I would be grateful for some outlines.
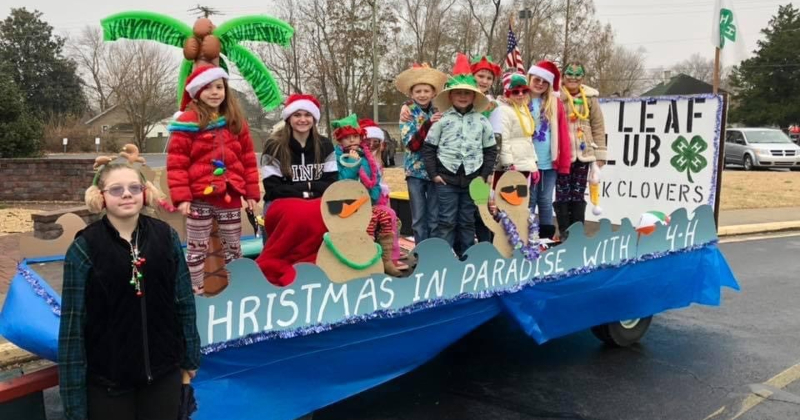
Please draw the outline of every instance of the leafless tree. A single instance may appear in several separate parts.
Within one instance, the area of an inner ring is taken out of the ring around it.
[[[102,112],[112,106],[114,93],[108,83],[106,65],[109,44],[104,42],[101,28],[96,26],[85,26],[79,36],[72,40],[69,45],[71,56],[76,62],[90,103],[90,107],[96,112]]]
[[[482,13],[479,14],[476,10],[482,11],[487,4],[485,1],[480,1],[480,5],[476,6],[476,0],[467,0],[469,10],[472,16],[477,22],[481,30],[486,37],[486,46],[485,50],[487,55],[491,53],[494,42],[496,25],[501,14],[501,0],[491,0],[491,5],[493,6],[493,10],[492,14]],[[488,29],[485,23],[487,15],[491,17],[491,23]]]
[[[707,58],[700,54],[696,53],[685,60],[678,63],[671,68],[673,75],[680,73],[688,75],[702,81],[709,83],[713,83],[714,66],[714,62],[713,58]]]
[[[134,134],[134,141],[141,150],[146,150],[147,133],[161,120],[170,115],[175,109],[175,92],[177,68],[176,55],[165,47],[150,42],[134,41],[117,41],[109,52],[107,66],[109,86],[116,93],[117,103],[125,112]]]

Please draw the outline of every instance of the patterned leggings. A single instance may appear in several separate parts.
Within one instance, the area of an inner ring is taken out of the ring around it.
[[[591,163],[576,161],[571,166],[569,175],[558,174],[556,184],[556,202],[579,202],[586,201],[584,197],[587,186],[587,181],[588,171]]]
[[[385,235],[391,234],[393,238],[392,260],[396,261],[399,257],[400,253],[398,239],[397,216],[393,209],[387,205],[374,205],[372,212],[372,216],[368,225],[367,232],[373,239],[377,239]]]
[[[204,264],[208,249],[209,240],[214,219],[218,222],[220,237],[225,254],[225,260],[226,264],[242,256],[240,240],[241,234],[241,209],[220,209],[203,202],[191,202],[192,215],[188,216],[186,221],[187,233],[187,263],[192,281],[193,288],[197,291],[202,287],[204,278]]]

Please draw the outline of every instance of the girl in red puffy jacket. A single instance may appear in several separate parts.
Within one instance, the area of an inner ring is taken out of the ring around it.
[[[251,136],[239,105],[231,95],[227,83],[228,75],[222,68],[210,66],[197,67],[187,80],[181,107],[182,113],[168,126],[171,134],[168,147],[167,166],[168,183],[172,201],[187,218],[187,261],[195,293],[203,294],[204,264],[213,221],[217,221],[225,253],[226,263],[241,257],[241,208],[243,199],[249,210],[254,211],[260,195],[258,169]]]

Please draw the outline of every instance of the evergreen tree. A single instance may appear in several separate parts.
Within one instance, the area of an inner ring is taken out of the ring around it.
[[[81,114],[87,107],[81,87],[81,79],[77,76],[75,63],[61,56],[66,39],[53,35],[53,27],[41,19],[42,13],[38,11],[31,12],[24,8],[11,9],[11,14],[0,25],[0,62],[8,63],[14,81],[23,94],[27,105],[42,118],[58,117],[67,114]]]
[[[755,56],[743,62],[733,70],[730,81],[735,90],[730,120],[752,126],[775,125],[783,127],[798,123],[800,119],[800,62],[797,49],[800,42],[800,12],[791,4],[779,7],[778,14],[771,19],[768,26],[761,31],[765,38],[759,41]]]
[[[6,71],[8,66],[0,66],[0,158],[27,157],[38,155],[41,149],[42,124],[27,107],[22,93],[13,80]]]

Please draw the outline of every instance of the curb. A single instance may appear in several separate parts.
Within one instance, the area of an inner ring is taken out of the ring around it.
[[[800,221],[788,221],[786,222],[781,222],[763,223],[727,226],[722,226],[718,228],[718,237],[734,236],[761,233],[766,233],[796,230],[800,230]]]

